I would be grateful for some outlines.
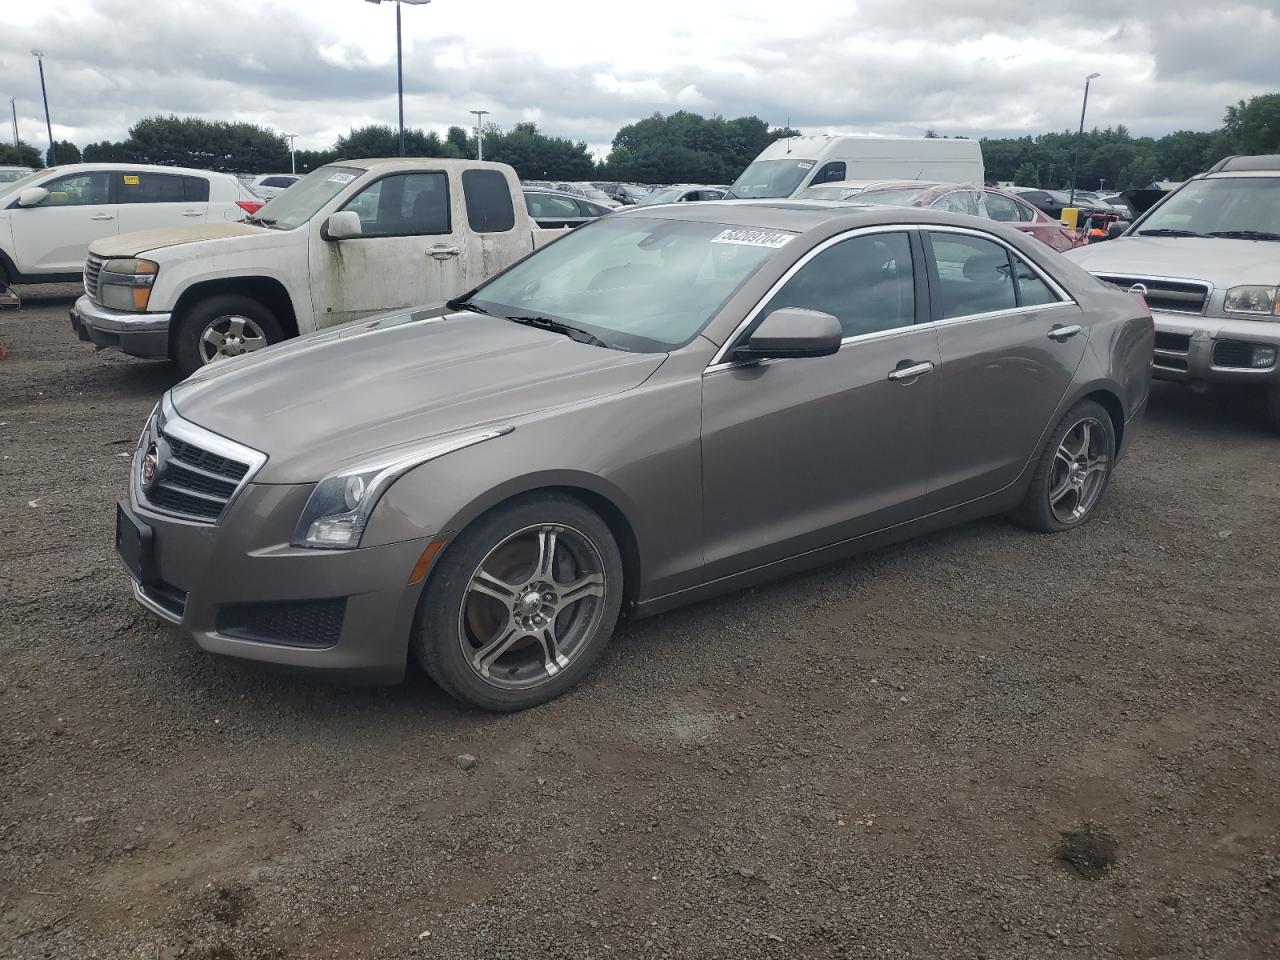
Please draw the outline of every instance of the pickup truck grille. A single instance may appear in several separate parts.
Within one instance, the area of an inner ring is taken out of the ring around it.
[[[1199,315],[1203,313],[1211,288],[1209,284],[1196,281],[1174,280],[1104,274],[1095,274],[1099,279],[1116,285],[1126,290],[1136,284],[1143,284],[1147,289],[1146,302],[1153,311],[1159,311]]]
[[[99,301],[99,282],[101,271],[105,263],[105,259],[90,255],[85,264],[83,282],[86,294],[94,301]]]
[[[156,511],[191,520],[215,523],[235,493],[249,469],[249,465],[207,451],[190,442],[165,433],[163,442],[157,445],[158,466],[157,473],[158,479],[150,491],[143,488],[142,495],[148,505]]]

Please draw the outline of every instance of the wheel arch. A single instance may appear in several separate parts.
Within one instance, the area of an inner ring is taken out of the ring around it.
[[[1098,387],[1083,394],[1076,399],[1075,403],[1086,401],[1096,402],[1106,410],[1112,423],[1116,441],[1116,452],[1122,451],[1126,419],[1123,404],[1117,392],[1109,388],[1103,387]]]
[[[286,337],[296,337],[299,333],[297,317],[291,298],[285,285],[274,277],[260,275],[223,277],[197,282],[183,290],[172,311],[175,322],[170,326],[170,353],[173,353],[173,343],[182,315],[195,304],[210,297],[225,295],[239,295],[255,299],[271,310],[281,324]]]

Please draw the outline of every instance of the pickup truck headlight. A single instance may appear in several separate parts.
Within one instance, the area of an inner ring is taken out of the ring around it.
[[[103,306],[124,311],[146,311],[151,291],[159,267],[155,262],[143,259],[130,258],[109,260],[104,265],[99,276],[99,296]]]
[[[1280,286],[1243,285],[1230,288],[1225,293],[1224,312],[1256,316],[1271,316],[1280,313]]]
[[[446,437],[417,448],[399,450],[392,454],[327,476],[314,488],[303,511],[292,539],[293,546],[330,549],[352,549],[359,546],[363,532],[379,499],[396,480],[413,468],[444,455],[512,432],[512,426],[501,426]]]

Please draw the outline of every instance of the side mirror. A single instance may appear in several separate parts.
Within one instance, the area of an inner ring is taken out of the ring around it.
[[[337,241],[355,238],[362,235],[362,226],[358,212],[346,210],[337,212],[329,216],[322,231],[322,236],[324,240]]]
[[[745,344],[734,351],[735,359],[758,360],[773,358],[821,357],[835,354],[841,346],[843,332],[838,319],[828,313],[798,308],[782,308],[768,314]]]
[[[1113,221],[1108,226],[1106,232],[1106,240],[1114,239],[1122,235],[1132,224],[1128,221]]]
[[[19,207],[32,207],[37,206],[46,201],[50,195],[48,190],[42,187],[29,187],[24,189],[19,193],[18,200]]]

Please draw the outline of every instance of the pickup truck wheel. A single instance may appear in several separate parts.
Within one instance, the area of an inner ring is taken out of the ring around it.
[[[179,320],[173,344],[174,359],[187,376],[208,363],[243,355],[284,339],[281,324],[269,309],[254,299],[239,295],[222,295],[199,301],[190,307]]]

